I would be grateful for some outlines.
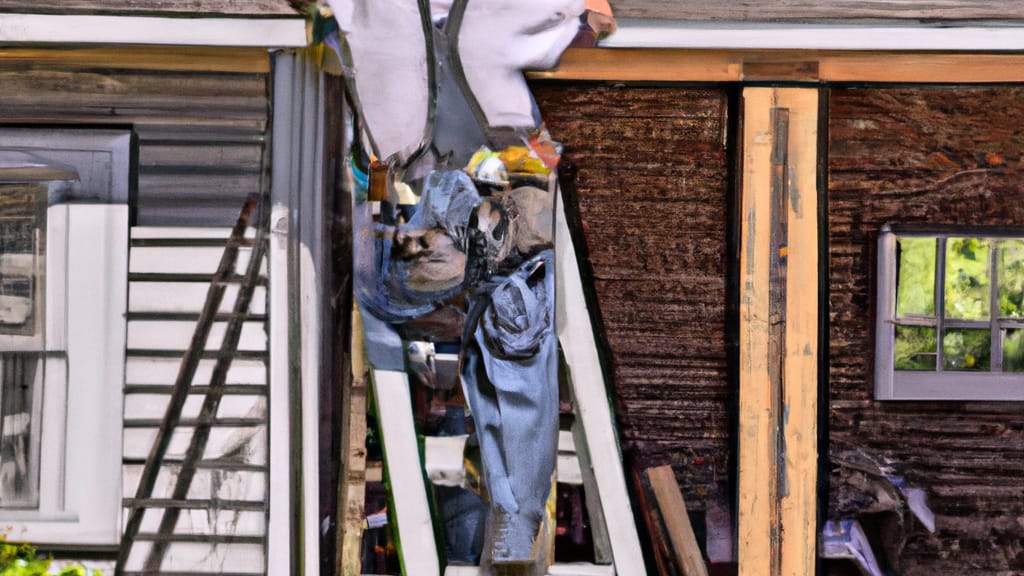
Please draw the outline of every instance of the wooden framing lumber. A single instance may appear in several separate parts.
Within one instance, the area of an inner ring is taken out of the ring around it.
[[[256,48],[150,47],[136,47],[129,50],[122,48],[65,48],[61,49],[15,48],[0,48],[0,65],[30,62],[38,66],[65,68],[97,68],[109,70],[185,71],[266,74],[270,72],[270,59],[266,50]]]
[[[338,554],[336,574],[340,576],[359,576],[361,572],[361,546],[365,514],[366,460],[367,455],[365,445],[367,426],[366,416],[368,367],[365,358],[361,317],[357,306],[353,305],[351,319],[352,348],[351,355],[352,383],[344,392],[341,409],[346,418],[342,433],[341,478],[339,485]]]
[[[627,48],[568,49],[563,55],[558,67],[549,71],[529,73],[532,78],[567,80],[737,82],[747,80],[776,80],[816,82],[998,83],[1024,81],[1024,55],[1000,53],[969,54],[916,52],[784,50],[715,50]]]
[[[817,203],[818,91],[814,89],[745,88],[744,92],[744,156],[741,219],[739,482],[739,547],[740,575],[801,575],[814,573],[816,530],[817,426],[817,272],[818,252]]]
[[[408,377],[405,372],[382,370],[373,370],[373,390],[381,434],[388,480],[394,504],[392,516],[397,527],[395,531],[401,552],[400,556],[404,574],[408,576],[436,576],[441,572],[434,535],[432,519],[422,472],[423,468],[416,435]]]
[[[645,471],[661,513],[661,517],[669,537],[671,548],[677,563],[681,567],[684,576],[707,576],[708,572],[693,530],[679,485],[670,466],[659,466]]]

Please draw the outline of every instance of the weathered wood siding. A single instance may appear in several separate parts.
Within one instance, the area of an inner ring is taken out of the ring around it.
[[[613,10],[618,18],[635,18],[673,20],[774,22],[783,21],[824,21],[891,20],[926,22],[957,20],[1024,20],[1024,5],[1016,2],[999,2],[991,0],[791,0],[784,2],[765,0],[707,2],[703,0],[612,0]]]
[[[888,89],[835,89],[831,93],[828,223],[829,228],[830,320],[829,419],[832,451],[854,446],[891,458],[910,483],[926,489],[937,518],[938,536],[913,536],[902,555],[902,575],[1024,574],[1024,407],[1020,403],[940,402],[876,402],[872,398],[875,244],[879,227],[885,222],[1024,226],[1024,87],[920,87]]]
[[[269,56],[252,51],[228,52],[239,61],[235,72],[222,57],[206,57],[193,51],[148,50],[149,59],[127,54],[124,62],[118,62],[106,51],[81,51],[72,58],[53,57],[60,51],[34,51],[30,52],[4,51],[0,56],[0,123],[11,125],[131,126],[139,138],[138,195],[135,203],[136,225],[233,225],[247,194],[259,192],[268,125]]]
[[[37,1],[15,0],[0,0],[0,11],[42,13],[69,13],[155,15],[163,14],[176,15],[190,14],[215,16],[220,15],[243,16],[298,16],[286,0],[121,0],[117,2],[98,0],[41,0]]]
[[[728,375],[726,334],[727,304],[728,163],[726,146],[728,93],[720,89],[534,83],[533,88],[549,130],[565,147],[565,161],[578,170],[575,188],[580,213],[589,257],[582,265],[591,268],[599,309],[598,326],[603,326],[623,448],[628,456],[645,464],[672,462],[690,507],[701,511],[715,498],[728,501],[731,402],[735,399]]]

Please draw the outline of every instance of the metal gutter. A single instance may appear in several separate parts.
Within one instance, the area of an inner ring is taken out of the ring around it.
[[[215,18],[89,15],[57,15],[0,13],[0,44],[121,45],[153,45],[287,48],[305,47],[307,43],[306,21],[300,17],[288,18]]]

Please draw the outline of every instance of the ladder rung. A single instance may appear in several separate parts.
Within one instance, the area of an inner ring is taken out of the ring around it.
[[[201,354],[201,359],[215,359],[224,357],[239,360],[268,360],[268,353],[264,350],[237,350],[233,351],[213,350],[204,350]],[[184,356],[185,350],[147,349],[140,349],[135,348],[126,350],[127,357],[150,358],[180,358]]]
[[[211,499],[189,500],[157,499],[159,498],[141,499],[125,498],[122,505],[127,508],[168,508],[191,509],[217,509],[235,511],[264,511],[267,504],[263,501],[233,500],[215,500]]]
[[[221,544],[251,544],[260,545],[264,544],[266,540],[264,536],[252,536],[221,534],[166,534],[146,532],[139,532],[135,538],[138,541],[165,542],[170,543],[198,543]],[[160,576],[165,576],[162,572]]]
[[[265,425],[267,421],[263,418],[221,418],[203,419],[199,418],[187,419],[183,418],[178,421],[177,427],[195,427],[203,425],[207,425],[211,427],[230,428],[245,428]],[[156,428],[160,426],[163,420],[158,418],[150,419],[126,419],[122,422],[125,428]]]
[[[144,283],[148,282],[173,283],[196,283],[209,284],[213,282],[215,275],[211,273],[148,273],[130,273],[128,276],[128,282]],[[244,275],[236,274],[231,274],[224,277],[218,284],[225,285],[239,284],[248,280]],[[265,276],[260,276],[255,280],[256,286],[264,286],[269,282]]]
[[[227,396],[266,396],[269,388],[265,385],[253,384],[226,384],[221,389],[223,394]],[[175,385],[130,385],[124,387],[124,394],[142,394],[169,395],[173,393]],[[195,385],[188,388],[190,395],[204,395],[209,393],[212,387],[204,385]]]
[[[250,472],[263,473],[267,472],[267,464],[250,464],[234,461],[227,461],[214,459],[201,461],[195,466],[199,469],[205,469],[240,472]],[[127,466],[134,465],[143,466],[147,463],[145,458],[124,458],[121,463]],[[165,458],[162,463],[162,466],[180,466],[184,461],[179,458]]]
[[[255,246],[255,240],[251,238],[246,238],[235,240],[226,237],[224,238],[133,238],[131,241],[131,247],[158,247],[162,248],[191,247],[202,247],[225,248],[229,246],[244,247],[250,247]]]
[[[200,314],[189,312],[128,312],[126,317],[129,322],[134,321],[188,321],[195,322],[199,320]],[[266,314],[244,313],[246,314],[222,313],[218,313],[212,318],[216,322],[225,322],[235,319],[239,319],[250,322],[266,322],[268,318]]]

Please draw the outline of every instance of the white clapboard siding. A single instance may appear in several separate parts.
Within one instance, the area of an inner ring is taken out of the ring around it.
[[[129,269],[129,273],[164,273],[171,267],[178,273],[203,274],[213,274],[218,268],[224,248],[211,246],[183,247],[135,246],[132,250],[132,259]],[[251,248],[241,246],[233,272],[242,275],[248,266]],[[265,275],[266,271],[266,264],[264,261],[260,272]]]
[[[176,525],[176,533],[193,535],[198,534],[216,534],[246,536],[262,536],[266,530],[266,515],[264,511],[220,509],[190,509],[182,510]],[[143,533],[156,533],[163,516],[164,508],[152,508],[146,510],[140,530]]]
[[[210,357],[200,360],[177,426],[174,430],[152,494],[145,501],[134,500],[146,460],[153,447],[171,399],[184,352],[189,348],[213,278],[223,254],[229,229],[189,228],[134,228],[129,259],[129,298],[123,444],[123,481],[126,521],[130,505],[143,505],[141,529],[125,566],[125,573],[142,570],[154,538],[170,541],[161,568],[161,572],[205,574],[265,574],[267,521],[268,414],[266,304],[266,262],[261,263],[262,272],[236,346],[215,417],[210,423],[208,440],[184,502],[170,501],[182,462],[186,457],[217,359]],[[211,355],[220,350],[229,324],[224,316],[213,323],[204,347]],[[230,279],[218,312],[225,315],[232,313],[239,290],[238,277]],[[242,246],[232,273],[244,275],[253,249]],[[161,521],[169,509],[179,513],[172,534],[159,534]]]
[[[209,284],[189,282],[130,282],[129,287],[129,298],[130,312],[185,312],[196,313],[201,310],[206,300]],[[250,309],[251,314],[265,314],[266,288],[261,286],[256,288]],[[238,285],[230,285],[226,288],[224,298],[218,311],[222,313],[230,313],[238,294]]]
[[[161,570],[167,572],[193,572],[197,575],[226,573],[237,574],[264,574],[264,546],[259,544],[221,542],[187,542],[171,544],[164,559]],[[126,566],[126,572],[141,571],[149,550],[148,542],[141,541],[133,549]]]
[[[266,458],[265,426],[247,427],[219,427],[215,425],[210,431],[210,435],[204,456],[204,460],[214,460],[227,458],[246,464],[265,464]],[[157,436],[157,428],[126,428],[124,432],[124,458],[130,461],[146,459],[152,445]],[[179,459],[185,456],[194,428],[186,426],[178,426],[173,433],[166,455],[167,459]]]
[[[170,396],[166,394],[130,393],[125,395],[125,418],[144,419],[158,419],[164,416]],[[221,401],[216,414],[217,418],[241,418],[257,416],[266,417],[266,397],[261,395],[238,395],[236,396],[224,396]],[[190,394],[187,399],[182,412],[182,419],[192,419],[198,417],[205,396],[201,394]]]
[[[127,345],[129,349],[172,350],[185,350],[189,346],[198,322],[162,320],[134,320],[128,323],[127,334]],[[252,351],[265,351],[267,347],[267,336],[263,322],[244,322],[237,349]],[[212,325],[205,347],[208,350],[216,350],[221,347],[227,326],[227,322],[217,322]]]
[[[126,385],[153,385],[157,386],[174,384],[180,365],[180,358],[129,357],[126,361]],[[267,385],[267,368],[264,362],[256,360],[243,360],[237,359],[232,362],[226,381],[228,385]],[[192,386],[208,384],[216,360],[205,359],[200,361]]]
[[[197,471],[188,495],[189,499],[201,500],[217,498],[225,500],[263,501],[266,497],[266,471],[248,470],[225,470],[204,468]],[[152,498],[169,498],[177,475],[177,466],[165,466],[158,476]],[[123,488],[126,494],[134,494],[142,472],[142,464],[137,465],[126,465],[123,469]]]

